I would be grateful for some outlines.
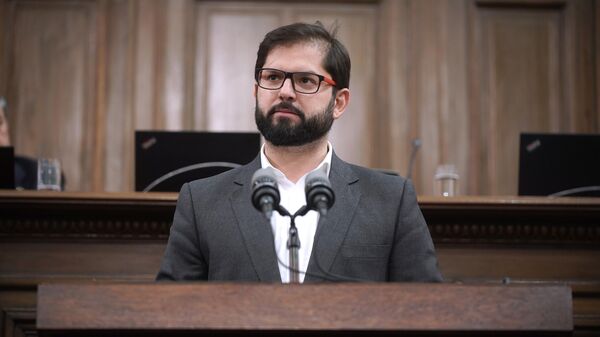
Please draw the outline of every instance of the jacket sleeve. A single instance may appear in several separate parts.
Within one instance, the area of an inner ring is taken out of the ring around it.
[[[192,199],[190,185],[186,182],[180,191],[167,245],[156,280],[206,280],[208,273],[208,266],[200,248],[200,241]]]
[[[394,240],[394,244],[392,249],[388,276],[390,281],[415,282],[442,282],[442,277],[438,269],[437,260],[431,236],[424,218],[418,205],[416,195],[413,187],[409,180],[405,180],[402,190],[402,195],[398,208]]]

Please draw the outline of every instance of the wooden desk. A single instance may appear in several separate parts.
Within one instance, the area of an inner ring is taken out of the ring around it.
[[[316,336],[371,336],[375,335],[428,336],[570,336],[573,328],[570,288],[563,286],[540,286],[368,283],[308,284],[296,285],[234,283],[161,283],[147,284],[43,284],[38,289],[38,327],[44,336],[199,336],[211,336],[218,334],[241,336]]]
[[[38,283],[83,281],[108,282],[136,282],[152,280],[158,268],[168,235],[177,196],[172,193],[112,193],[100,194],[80,193],[0,191],[0,308],[6,317],[2,331],[22,330],[29,332],[35,317],[35,293]],[[504,282],[516,284],[568,284],[573,290],[575,334],[600,328],[600,199],[568,198],[562,199],[503,197],[457,197],[449,198],[424,196],[418,199],[435,243],[441,270],[447,282],[470,284],[498,284]]]

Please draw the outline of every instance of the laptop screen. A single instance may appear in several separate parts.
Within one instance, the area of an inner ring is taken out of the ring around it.
[[[523,133],[520,140],[519,175],[519,195],[590,196],[600,196],[600,135],[594,134],[557,134]]]
[[[260,150],[260,135],[256,133],[216,132],[181,132],[159,131],[135,131],[135,191],[159,191],[178,192],[183,184],[190,181],[215,175],[250,162],[257,156]]]
[[[15,189],[14,159],[14,147],[0,147],[0,189]]]

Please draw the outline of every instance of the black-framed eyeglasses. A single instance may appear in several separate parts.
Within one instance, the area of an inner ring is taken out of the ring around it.
[[[320,89],[321,81],[333,86],[337,85],[335,81],[324,76],[308,72],[286,72],[281,70],[269,68],[257,68],[255,74],[255,78],[259,87],[269,90],[278,90],[282,87],[286,79],[290,78],[291,80],[292,86],[296,92],[306,94],[314,94]]]

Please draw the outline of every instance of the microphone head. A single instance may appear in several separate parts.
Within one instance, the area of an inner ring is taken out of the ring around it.
[[[327,165],[323,165],[322,169],[317,170],[309,173],[306,179],[305,186],[306,199],[308,208],[322,212],[332,207],[335,201],[335,196],[327,175]]]
[[[256,171],[253,175],[251,182],[252,186],[252,202],[255,208],[262,212],[265,201],[271,205],[271,210],[277,209],[280,201],[280,196],[277,182],[275,174],[271,167],[267,167]]]

